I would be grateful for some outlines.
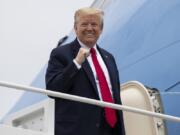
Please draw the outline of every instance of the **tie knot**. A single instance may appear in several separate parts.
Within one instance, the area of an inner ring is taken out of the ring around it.
[[[96,51],[93,47],[92,49],[91,47],[90,52],[92,55],[96,54]]]

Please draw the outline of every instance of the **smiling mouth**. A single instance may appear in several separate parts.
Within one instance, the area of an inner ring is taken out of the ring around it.
[[[86,37],[93,38],[94,36],[94,34],[86,34]]]

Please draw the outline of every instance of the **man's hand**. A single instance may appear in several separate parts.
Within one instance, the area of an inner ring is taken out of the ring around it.
[[[79,51],[75,59],[76,62],[81,65],[89,55],[90,54],[90,50],[85,48],[82,48],[82,46],[79,50]]]

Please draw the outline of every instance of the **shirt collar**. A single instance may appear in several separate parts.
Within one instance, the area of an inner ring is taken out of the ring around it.
[[[78,41],[81,47],[88,49],[91,49],[88,47],[77,38]],[[93,47],[97,52],[97,46],[96,43]]]

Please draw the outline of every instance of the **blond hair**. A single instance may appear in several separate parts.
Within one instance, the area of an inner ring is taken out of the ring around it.
[[[79,19],[80,16],[87,15],[97,15],[99,18],[103,26],[103,20],[104,12],[102,10],[95,8],[88,7],[79,9],[75,12],[74,19],[74,23],[77,23]]]

